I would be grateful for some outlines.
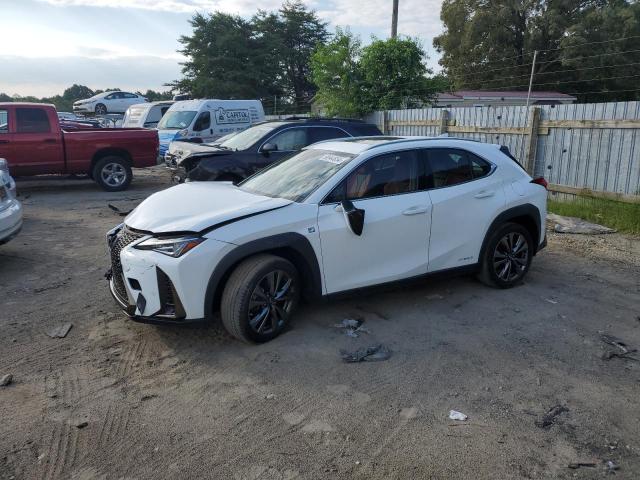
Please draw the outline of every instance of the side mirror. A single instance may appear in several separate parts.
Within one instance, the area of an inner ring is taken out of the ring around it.
[[[278,151],[278,147],[277,144],[270,143],[266,143],[261,147],[260,152],[266,155],[267,155],[267,157],[270,152]]]
[[[341,203],[342,210],[347,224],[352,233],[360,237],[363,231],[365,215],[365,210],[356,208],[354,204],[349,200],[343,200]]]

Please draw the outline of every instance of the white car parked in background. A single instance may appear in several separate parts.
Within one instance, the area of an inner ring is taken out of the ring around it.
[[[129,106],[136,104],[147,102],[146,98],[140,95],[134,93],[117,91],[99,93],[88,99],[78,101],[73,104],[73,109],[74,113],[78,112],[89,113],[94,113],[97,115],[104,115],[108,113],[125,113]]]
[[[184,323],[210,319],[218,309],[227,330],[242,341],[264,342],[283,332],[300,297],[310,298],[447,271],[475,272],[484,283],[503,288],[514,286],[526,275],[534,255],[545,245],[546,183],[543,178],[532,179],[510,154],[506,147],[452,138],[361,137],[348,140],[319,142],[284,161],[275,163],[236,186],[226,182],[189,182],[154,194],[139,205],[122,224],[107,234],[112,264],[109,289],[128,314],[138,321]]]
[[[158,123],[174,102],[172,101],[158,101],[132,105],[128,108],[124,116],[122,123],[122,128],[155,128]]]
[[[21,205],[16,198],[16,186],[15,182],[9,173],[7,161],[0,157],[0,244],[4,244],[19,233],[22,226],[22,209]]]

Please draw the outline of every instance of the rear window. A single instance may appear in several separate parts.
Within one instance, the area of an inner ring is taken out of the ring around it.
[[[16,120],[17,126],[16,131],[19,133],[46,133],[50,132],[50,125],[48,117],[44,109],[37,108],[16,108]]]

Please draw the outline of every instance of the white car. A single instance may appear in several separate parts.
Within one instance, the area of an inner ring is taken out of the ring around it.
[[[16,198],[16,185],[14,180],[9,174],[8,166],[5,159],[0,158],[0,245],[6,243],[18,234],[22,226],[22,208],[20,203]]]
[[[147,99],[141,95],[129,92],[115,91],[99,93],[88,99],[77,101],[73,104],[73,113],[94,113],[97,115],[104,115],[110,113],[125,113],[129,106],[136,104],[147,102]]]
[[[533,180],[504,147],[461,139],[441,138],[358,137],[353,139],[315,143],[288,159],[269,166],[237,186],[224,182],[189,182],[158,192],[141,203],[120,225],[106,234],[111,256],[110,289],[117,302],[134,319],[145,322],[187,323],[208,320],[218,311],[228,332],[246,342],[264,342],[276,336],[286,327],[299,299],[316,297],[443,272],[475,272],[484,283],[504,288],[518,284],[528,271],[533,256],[545,245],[546,183],[543,178]]]

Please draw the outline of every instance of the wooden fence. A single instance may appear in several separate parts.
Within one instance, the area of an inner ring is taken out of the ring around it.
[[[385,134],[429,136],[447,135],[506,145],[532,175],[545,177],[550,183],[550,190],[566,194],[605,198],[632,203],[640,203],[640,102],[617,102],[613,103],[535,106],[481,107],[444,109],[436,108],[384,111],[371,114],[365,120],[377,124]]]

